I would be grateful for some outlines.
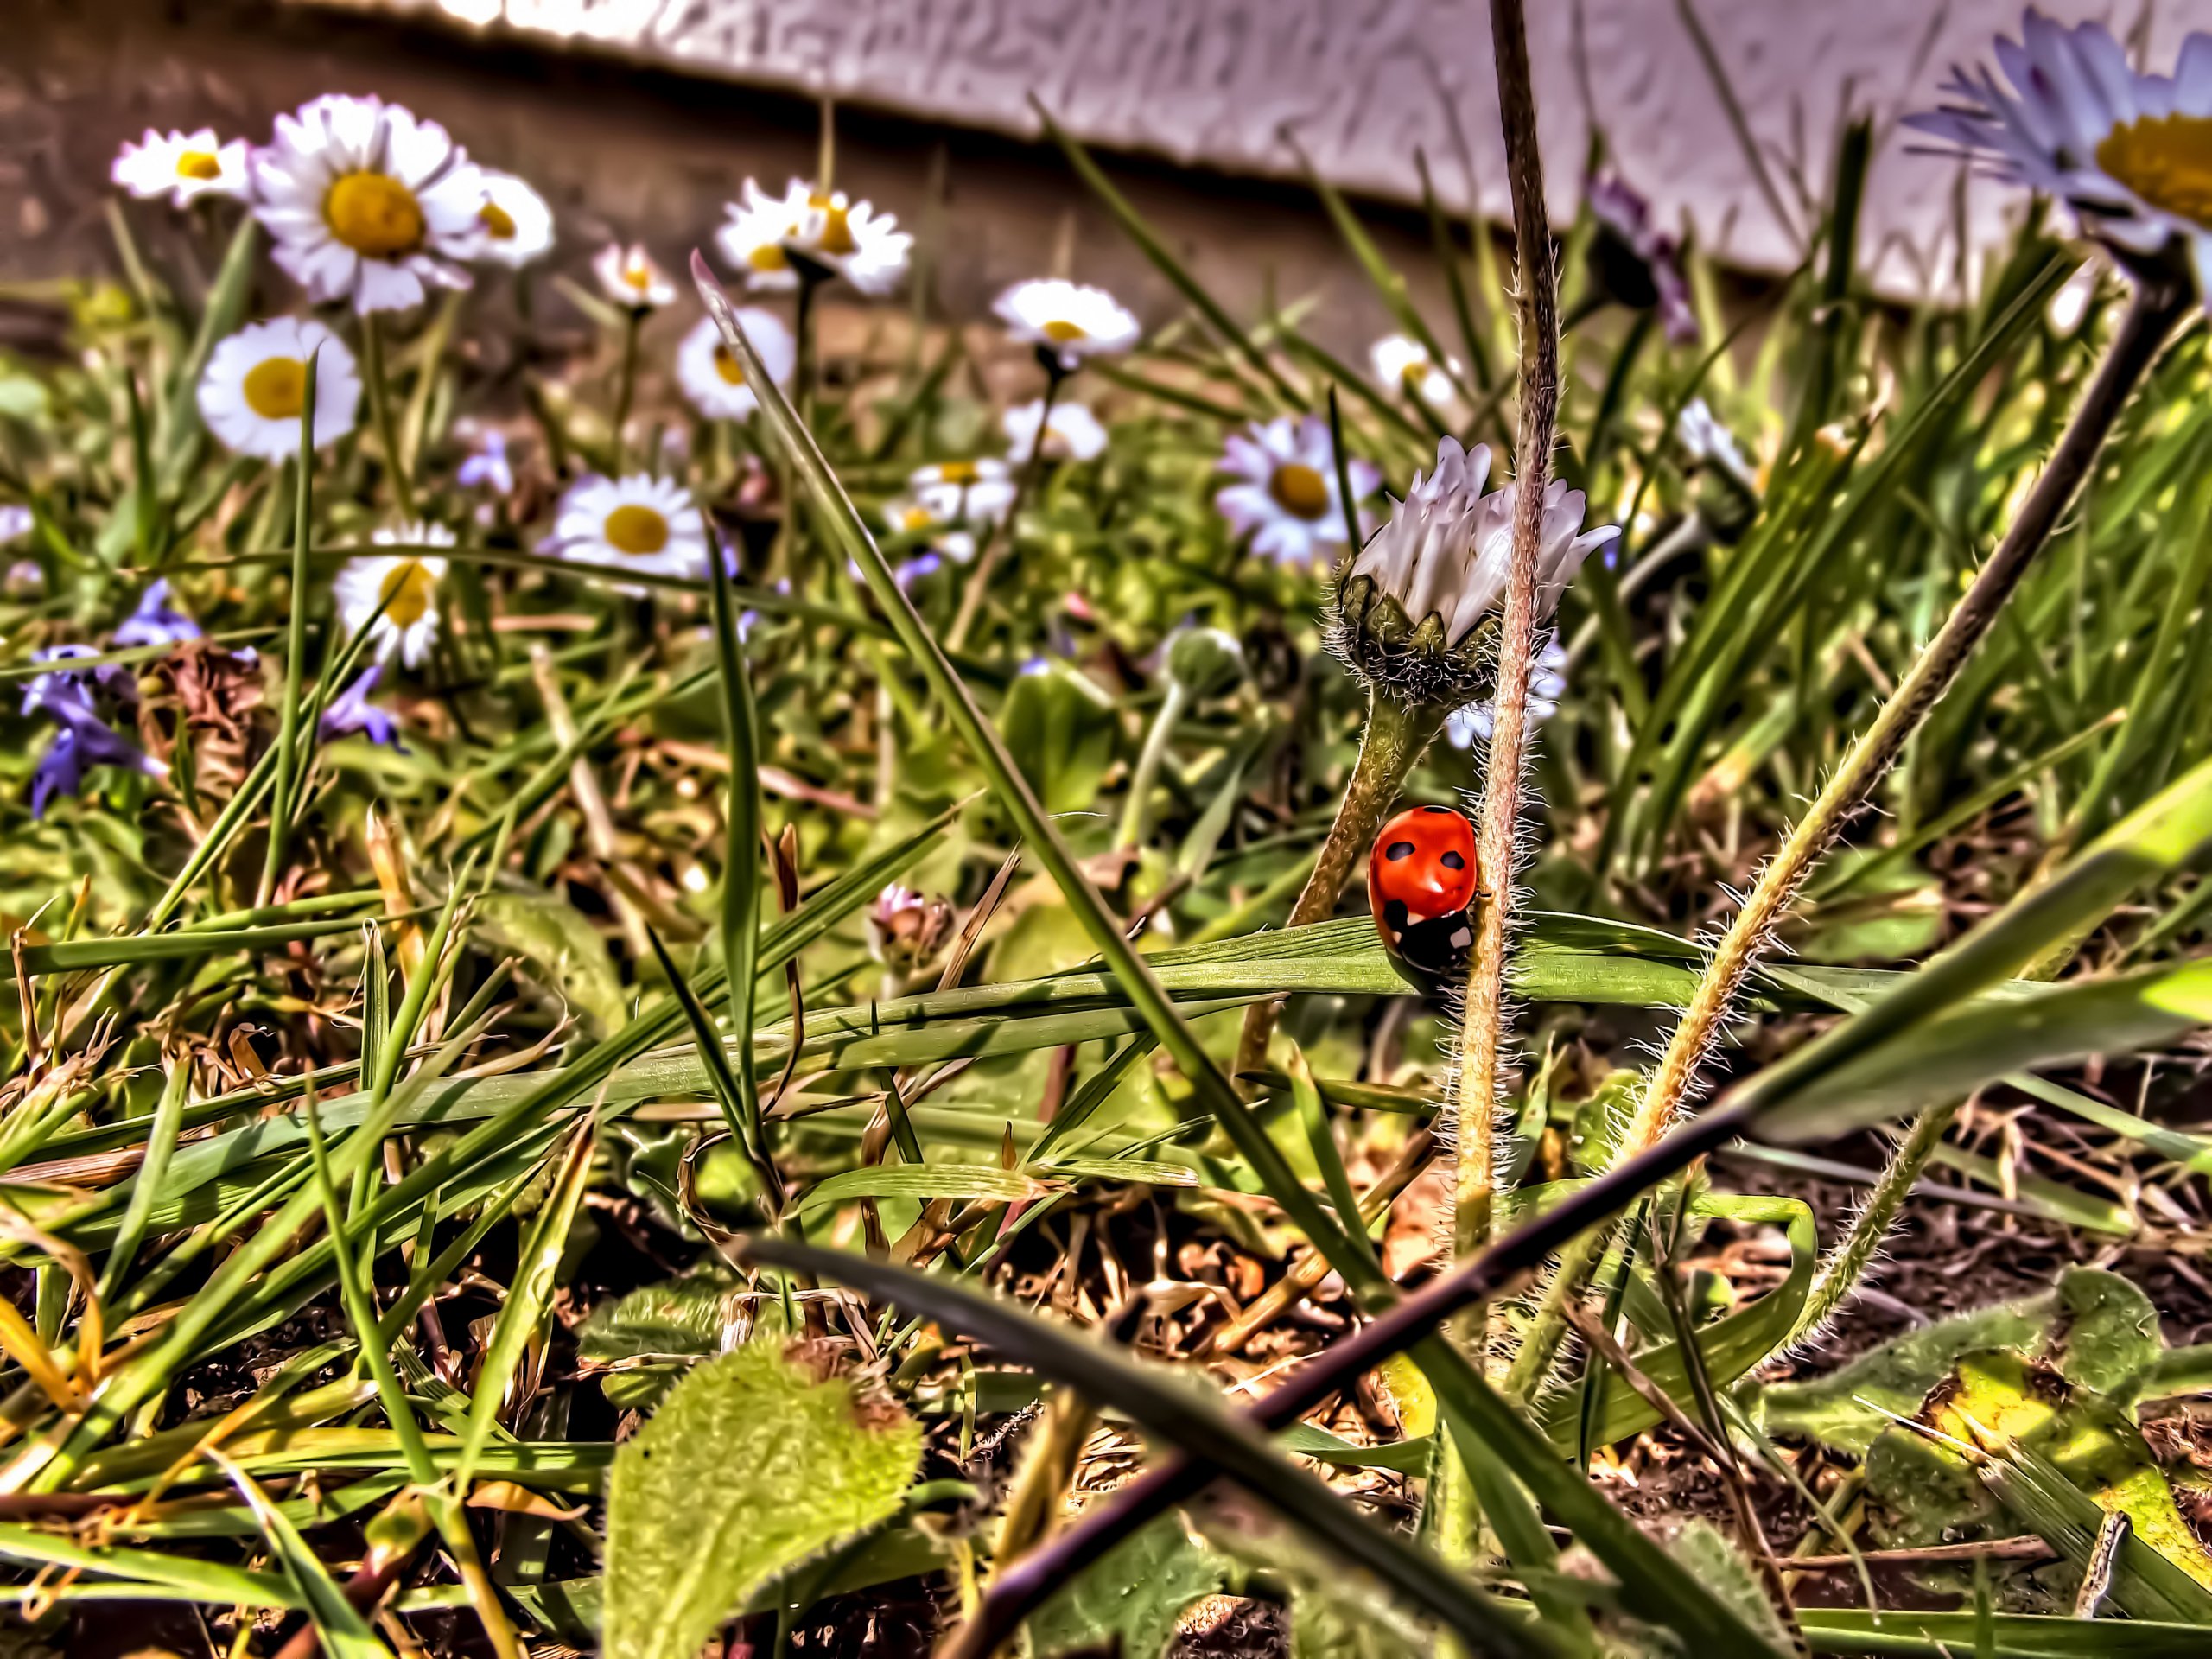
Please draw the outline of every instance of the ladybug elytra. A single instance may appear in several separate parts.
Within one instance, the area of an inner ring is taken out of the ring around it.
[[[1370,908],[1386,950],[1408,976],[1429,983],[1457,975],[1464,968],[1476,933],[1472,910],[1478,893],[1479,874],[1474,827],[1463,814],[1448,806],[1429,805],[1402,811],[1383,825],[1370,855],[1368,886]]]

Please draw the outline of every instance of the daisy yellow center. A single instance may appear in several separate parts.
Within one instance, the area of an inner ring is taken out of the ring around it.
[[[745,385],[745,376],[742,365],[725,345],[716,344],[714,353],[714,362],[717,372],[722,380],[733,385]]]
[[[820,252],[833,256],[849,256],[856,251],[857,244],[849,226],[849,209],[831,197],[817,194],[810,197],[810,206],[823,214],[823,222],[816,247]]]
[[[1276,467],[1267,486],[1270,496],[1283,509],[1297,518],[1311,521],[1321,518],[1330,507],[1330,497],[1326,480],[1319,470],[1300,462],[1286,462]]]
[[[642,294],[650,290],[654,284],[655,272],[650,264],[640,260],[626,265],[622,273],[622,280],[634,290]]]
[[[273,356],[255,365],[245,376],[242,387],[244,399],[256,415],[271,421],[297,421],[303,408],[305,388],[305,365],[300,359]]]
[[[747,263],[752,269],[763,271],[774,271],[787,269],[788,262],[784,248],[778,242],[765,242],[753,248],[747,255]]]
[[[425,217],[415,194],[400,181],[381,172],[360,171],[341,175],[332,186],[323,203],[326,220],[335,238],[359,254],[373,258],[387,258],[413,251],[422,245],[425,232]]]
[[[908,531],[916,531],[930,527],[933,522],[931,515],[925,509],[917,506],[906,509],[904,515],[904,524]]]
[[[668,543],[670,531],[666,518],[658,512],[643,505],[626,504],[608,513],[604,524],[604,535],[609,544],[626,555],[646,556],[659,553]]]
[[[199,150],[186,150],[179,154],[176,163],[176,172],[180,177],[205,181],[215,181],[220,177],[221,169],[219,157],[213,153]]]
[[[1057,344],[1065,344],[1086,338],[1087,331],[1079,324],[1063,319],[1055,318],[1042,323],[1040,331],[1048,340]]]
[[[383,618],[403,631],[421,621],[430,607],[435,582],[429,570],[418,560],[403,560],[384,577],[378,597],[383,605]]]
[[[490,236],[498,240],[512,240],[517,233],[517,226],[512,216],[496,202],[487,201],[480,209],[479,219]]]
[[[960,485],[973,484],[978,479],[978,469],[975,462],[969,461],[951,461],[942,463],[938,469],[940,478],[944,482]]]
[[[2094,156],[2100,168],[2150,204],[2206,228],[2212,228],[2212,118],[2177,114],[2145,118],[2116,128],[2098,143]]]

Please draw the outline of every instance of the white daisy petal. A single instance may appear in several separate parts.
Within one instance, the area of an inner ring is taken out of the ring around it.
[[[334,594],[340,620],[349,636],[369,627],[371,648],[379,660],[388,660],[396,653],[407,668],[419,668],[428,658],[439,629],[436,589],[448,570],[448,559],[434,554],[402,552],[353,558],[341,566],[334,582]],[[409,548],[454,545],[455,533],[443,525],[405,524],[374,532],[372,540],[378,545]]]
[[[1348,545],[1347,530],[1327,422],[1317,415],[1297,420],[1284,416],[1227,437],[1219,470],[1235,481],[1216,493],[1215,505],[1237,536],[1249,536],[1253,553],[1284,563],[1315,563],[1332,548]],[[1379,484],[1379,474],[1370,463],[1354,461],[1348,468],[1355,494],[1364,498]]]
[[[843,192],[821,192],[802,181],[791,180],[780,197],[772,196],[750,177],[743,183],[741,201],[727,204],[728,221],[717,232],[717,242],[728,263],[744,270],[748,287],[756,290],[794,289],[804,271],[841,277],[862,294],[878,297],[893,290],[903,276],[910,259],[913,236],[897,230],[895,216],[875,210],[868,201],[852,202]]]
[[[561,498],[553,533],[542,547],[569,559],[659,575],[700,577],[708,572],[708,542],[699,511],[688,490],[673,480],[641,474],[611,479],[592,474],[576,481]],[[618,590],[633,594],[643,590],[627,584],[618,584]]]
[[[554,245],[553,216],[545,199],[526,181],[512,174],[481,169],[484,199],[477,209],[480,257],[517,270],[543,256]]]
[[[1001,429],[1009,443],[1009,459],[1018,464],[1028,461],[1036,449],[1040,420],[1045,424],[1044,454],[1047,460],[1089,461],[1104,452],[1109,443],[1107,430],[1090,410],[1077,403],[1055,402],[1046,421],[1044,399],[1008,408],[1001,416]]]
[[[124,143],[111,168],[111,181],[144,200],[166,194],[180,208],[204,196],[245,197],[249,193],[248,147],[243,139],[222,143],[212,129],[203,128],[190,133],[173,130],[164,136],[149,128],[139,143]]]
[[[1103,289],[1059,279],[1037,279],[1015,283],[1000,295],[993,308],[1013,337],[1051,355],[1062,371],[1072,371],[1085,357],[1123,354],[1135,345],[1141,331],[1136,318]]]

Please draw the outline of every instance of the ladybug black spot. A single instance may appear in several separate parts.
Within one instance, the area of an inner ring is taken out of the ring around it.
[[[1440,861],[1444,868],[1459,872],[1465,868],[1465,861],[1462,855],[1456,850],[1447,850],[1440,855]]]
[[[1399,841],[1389,845],[1385,850],[1385,860],[1395,862],[1411,855],[1415,849],[1414,844],[1408,841]]]

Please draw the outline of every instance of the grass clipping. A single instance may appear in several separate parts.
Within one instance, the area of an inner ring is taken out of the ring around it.
[[[766,1335],[700,1366],[678,1383],[651,1421],[616,1453],[609,1488],[605,1652],[608,1659],[694,1659],[715,1628],[772,1579],[833,1545],[893,1516],[919,1466],[921,1429],[890,1402],[862,1396],[850,1380],[836,1373],[823,1346]]]

